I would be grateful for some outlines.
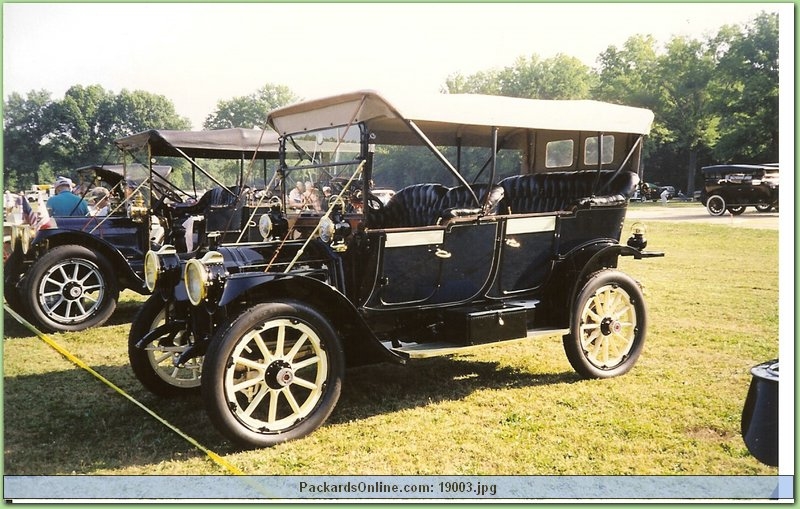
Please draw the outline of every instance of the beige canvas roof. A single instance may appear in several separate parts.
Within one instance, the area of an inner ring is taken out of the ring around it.
[[[256,129],[232,128],[228,129],[193,131],[167,130],[149,130],[115,140],[115,144],[122,150],[135,150],[149,144],[152,155],[159,156],[183,156],[183,152],[190,157],[223,158],[230,158],[251,157],[255,152],[259,159],[277,158],[278,150],[278,135],[271,131]]]
[[[654,116],[650,110],[587,100],[539,100],[468,94],[446,94],[418,95],[393,98],[391,102],[376,91],[363,90],[301,102],[274,110],[268,116],[268,123],[281,135],[364,121],[372,132],[388,141],[395,134],[406,133],[406,121],[412,121],[435,143],[449,144],[458,138],[467,139],[475,135],[484,139],[489,128],[498,127],[501,133],[519,129],[632,133],[648,135]]]

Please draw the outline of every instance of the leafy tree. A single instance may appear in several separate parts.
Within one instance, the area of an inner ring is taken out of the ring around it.
[[[204,129],[219,129],[239,127],[244,128],[265,128],[267,113],[273,109],[290,104],[298,100],[297,96],[286,86],[270,84],[269,83],[252,94],[245,96],[235,97],[229,100],[218,101],[216,110],[207,117],[204,123]]]
[[[542,99],[584,99],[588,97],[594,80],[591,69],[576,58],[561,53],[552,58],[541,60],[537,55],[533,55],[529,58],[522,57],[518,58],[514,66],[505,68],[500,74],[502,95],[516,97]]]
[[[657,62],[656,40],[650,35],[635,35],[628,39],[620,50],[612,45],[598,56],[597,81],[591,95],[597,100],[647,108],[654,108],[657,104],[657,84],[653,79]]]
[[[664,127],[661,133],[661,143],[672,143],[673,149],[685,155],[687,193],[693,192],[698,158],[700,152],[714,145],[718,137],[718,119],[711,106],[712,97],[709,86],[715,71],[715,64],[712,52],[708,45],[696,40],[676,36],[667,45],[666,53],[658,57],[654,78],[659,85],[660,94],[656,108],[656,115],[660,117]]]
[[[171,102],[164,97],[141,91],[122,90],[118,96],[98,85],[91,85],[87,87],[77,85],[70,88],[65,94],[64,99],[53,106],[55,129],[52,136],[54,145],[61,163],[68,168],[95,163],[103,163],[117,158],[113,141],[118,138],[149,129],[188,129],[191,124],[188,120],[178,116]]]
[[[716,160],[723,162],[764,162],[777,161],[779,133],[778,129],[779,103],[778,99],[779,83],[778,77],[779,65],[778,45],[779,41],[778,20],[777,14],[762,13],[754,21],[743,28],[734,26],[723,26],[713,42],[716,48],[718,60],[712,86],[714,102],[713,107],[719,117],[719,139],[713,151]]]
[[[49,91],[29,92],[27,99],[13,92],[4,105],[4,173],[6,186],[22,187],[51,180],[55,173],[68,173],[73,169],[84,165],[116,162],[118,157],[112,141],[118,138],[148,129],[188,129],[190,121],[177,115],[171,102],[164,97],[141,91],[123,90],[118,96],[98,85],[83,86],[77,85],[69,89],[62,100],[52,102]]]
[[[591,69],[576,58],[560,54],[544,61],[534,54],[530,58],[522,57],[518,58],[513,66],[506,67],[501,70],[482,71],[469,76],[464,76],[458,73],[448,76],[443,92],[451,93],[477,93],[539,99],[583,99],[588,97],[594,80]]]
[[[52,154],[52,147],[49,142],[52,129],[51,100],[49,91],[30,91],[26,98],[15,92],[10,94],[4,105],[4,113],[3,166],[6,189],[18,190],[32,183],[40,182],[45,178],[52,179],[52,171],[43,172],[44,166]]]
[[[467,77],[459,73],[455,73],[447,77],[444,87],[441,92],[455,94],[478,93],[490,95],[502,95],[501,91],[500,82],[497,70],[480,71]]]
[[[188,130],[192,125],[187,118],[179,116],[172,102],[163,95],[158,95],[139,90],[131,91],[123,89],[115,99],[114,106],[107,119],[109,131],[114,139],[126,136],[149,129],[161,129]]]

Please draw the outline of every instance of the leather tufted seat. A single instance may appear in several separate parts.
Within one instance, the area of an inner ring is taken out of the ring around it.
[[[376,228],[412,227],[426,226],[436,224],[441,210],[440,205],[443,198],[449,189],[441,184],[427,183],[408,186],[398,191],[381,210],[370,211],[369,227]]]
[[[223,231],[228,230],[235,231],[239,231],[241,227],[242,217],[242,204],[233,209],[237,202],[240,189],[237,185],[229,188],[233,194],[221,187],[215,187],[205,193],[198,203],[204,203],[204,215],[206,219],[206,231],[210,232],[215,231]]]
[[[538,174],[510,176],[504,179],[492,191],[493,198],[486,214],[535,213],[561,211],[570,211],[577,207],[623,205],[632,195],[640,178],[635,173],[622,172],[615,176],[613,171],[602,171],[599,178],[596,171],[542,173]],[[376,228],[416,227],[435,225],[441,219],[480,214],[480,205],[476,203],[467,187],[463,185],[449,188],[439,184],[428,183],[409,186],[398,191],[381,210],[370,211],[369,227]],[[488,186],[484,184],[472,186],[479,201],[483,202]],[[592,190],[599,190],[602,194],[593,197]]]
[[[576,207],[618,205],[626,202],[632,195],[639,180],[638,175],[630,172],[621,172],[612,179],[614,172],[609,170],[601,172],[599,179],[596,171],[540,173],[541,174],[511,176],[501,181],[500,185],[506,193],[500,207],[500,213],[531,213],[550,212],[562,210],[568,211]],[[596,188],[601,194],[593,196],[596,181]]]

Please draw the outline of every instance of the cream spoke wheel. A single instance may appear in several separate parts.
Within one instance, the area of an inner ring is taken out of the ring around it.
[[[328,375],[327,355],[317,334],[308,325],[295,320],[281,318],[267,321],[260,327],[243,336],[230,357],[230,364],[225,373],[225,396],[235,415],[248,427],[259,430],[279,431],[307,418],[322,396],[321,388]]]
[[[169,307],[170,323],[176,323],[175,304],[163,302],[158,295],[148,299],[133,322],[129,335],[129,360],[136,376],[142,384],[155,394],[169,397],[199,390],[203,365],[203,355],[193,355],[182,361],[180,357],[195,347],[193,335],[185,324],[181,327],[166,330],[141,348],[136,345],[143,337],[158,328],[163,327],[168,323],[167,316]]]
[[[320,426],[331,413],[339,397],[344,368],[344,356],[336,334],[329,322],[316,310],[296,301],[260,304],[244,311],[213,337],[207,354],[201,383],[203,399],[212,421],[219,430],[237,443],[249,447],[262,447],[304,436]]]
[[[564,347],[570,362],[577,371],[587,377],[604,378],[625,373],[630,369],[640,353],[644,339],[645,325],[645,311],[643,298],[639,285],[628,276],[618,271],[609,269],[597,273],[587,281],[575,301],[571,335],[564,336]]]
[[[633,346],[634,333],[636,320],[635,312],[629,302],[629,296],[621,289],[612,285],[607,285],[597,290],[593,298],[589,299],[584,309],[581,342],[589,360],[598,367],[607,369],[615,366],[622,362]]]

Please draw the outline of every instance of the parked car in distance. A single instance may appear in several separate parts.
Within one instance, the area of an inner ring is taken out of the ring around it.
[[[280,180],[285,202],[301,181],[337,186],[327,210],[284,210],[285,220],[277,233],[265,220],[260,243],[221,245],[183,261],[170,251],[148,253],[148,284],[155,289],[130,327],[129,356],[137,377],[153,393],[175,397],[198,389],[212,425],[240,447],[263,447],[306,436],[324,423],[339,400],[345,367],[384,362],[404,363],[432,356],[449,355],[501,341],[518,340],[560,336],[567,359],[582,377],[607,378],[628,373],[643,350],[648,316],[640,283],[616,268],[621,255],[639,260],[664,254],[645,250],[644,229],[637,226],[626,243],[620,243],[628,202],[638,184],[642,146],[654,116],[649,110],[589,101],[548,101],[473,95],[440,95],[391,101],[377,92],[365,90],[301,102],[270,112],[267,123],[280,134]],[[373,177],[393,173],[416,178],[384,203],[374,192]]]
[[[667,185],[665,186],[660,186],[658,195],[659,197],[660,198],[664,191],[667,191],[667,199],[670,200],[674,198],[677,194],[676,190],[674,186]]]
[[[263,162],[261,185],[274,174],[274,164],[267,171],[267,161],[277,159],[277,135],[257,130],[232,129],[213,131],[146,131],[116,141],[123,163],[87,166],[74,171],[78,182],[86,185],[87,193],[98,187],[106,188],[110,202],[102,215],[53,217],[34,231],[18,234],[19,239],[4,265],[4,292],[6,300],[13,309],[46,331],[76,331],[103,324],[114,311],[120,290],[129,289],[144,294],[149,293],[144,276],[144,257],[149,250],[171,245],[179,253],[191,253],[208,243],[210,232],[220,232],[229,237],[260,237],[249,214],[269,210],[268,204],[253,199],[244,187],[246,162]],[[212,190],[200,196],[197,191],[202,186]],[[164,164],[155,164],[156,158],[163,158]],[[259,181],[252,170],[250,180]]]
[[[704,186],[699,197],[711,215],[719,216],[727,212],[734,215],[742,214],[748,206],[753,206],[760,212],[766,212],[779,209],[779,168],[777,163],[766,164],[728,164],[709,166],[701,168],[704,180]]]

